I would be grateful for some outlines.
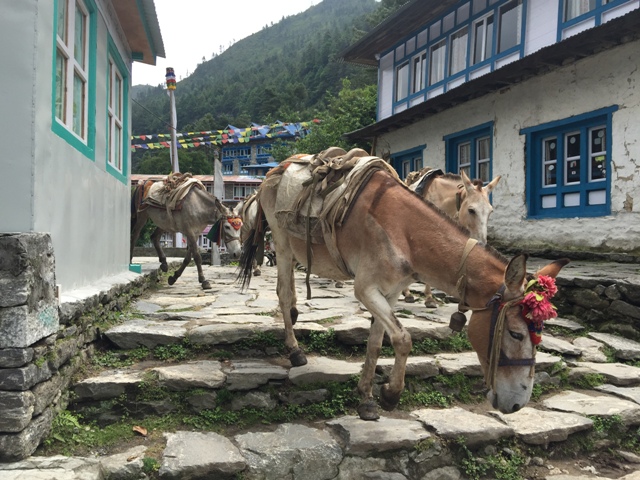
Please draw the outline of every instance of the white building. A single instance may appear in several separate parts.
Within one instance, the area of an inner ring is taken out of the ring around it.
[[[347,62],[378,66],[379,76],[377,123],[347,135],[351,138],[375,139],[376,155],[388,156],[402,177],[426,164],[456,173],[464,169],[474,178],[490,179],[497,174],[503,177],[493,194],[494,213],[490,221],[490,241],[497,246],[534,250],[584,250],[640,254],[640,0],[413,0],[342,54]]]
[[[0,191],[0,232],[49,232],[52,238],[55,257],[57,283],[65,290],[75,289],[104,277],[127,271],[129,263],[130,199],[130,95],[133,60],[154,65],[158,56],[164,57],[164,49],[153,0],[1,0],[0,36],[3,64],[3,93],[1,102],[0,135],[4,151],[0,160],[3,182]]]

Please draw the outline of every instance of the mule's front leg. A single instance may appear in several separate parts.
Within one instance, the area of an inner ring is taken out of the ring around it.
[[[165,274],[168,270],[168,265],[166,261],[166,256],[161,246],[160,242],[163,231],[158,226],[151,235],[151,239],[158,256],[160,264],[160,268]]]
[[[435,298],[433,297],[431,289],[429,284],[425,284],[425,288],[424,292],[425,296],[425,307],[428,308],[437,308],[438,304]]]
[[[195,262],[198,274],[198,280],[203,290],[211,289],[212,287],[209,281],[205,279],[203,272],[202,265],[202,259],[198,247],[196,237],[193,235],[188,235],[188,242],[189,248],[192,252],[193,258]]]
[[[384,327],[382,323],[373,318],[368,340],[366,356],[358,386],[358,390],[361,397],[361,401],[357,409],[360,418],[364,420],[377,420],[379,417],[377,404],[373,398],[372,390],[376,367],[384,336]]]
[[[181,275],[190,262],[192,257],[191,249],[187,247],[187,252],[182,264],[181,265],[178,270],[175,271],[173,275],[169,277],[168,282],[169,285],[173,285]]]
[[[292,255],[288,252],[277,253],[280,260],[277,265],[278,276],[277,279],[277,293],[279,301],[279,305],[282,312],[285,328],[285,344],[289,352],[289,358],[293,367],[305,365],[307,361],[305,354],[299,346],[293,330],[293,326],[297,320],[298,312],[296,305],[295,280],[294,277],[294,261]]]

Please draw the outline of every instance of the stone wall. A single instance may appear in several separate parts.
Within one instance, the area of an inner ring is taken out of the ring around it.
[[[67,407],[67,390],[73,376],[85,364],[92,351],[92,344],[101,334],[101,325],[122,310],[132,297],[141,293],[151,281],[155,281],[157,272],[147,276],[141,276],[132,282],[123,283],[76,301],[59,305],[56,293],[54,254],[50,235],[38,233],[0,234],[0,461],[11,461],[25,458],[33,453],[39,444],[48,434],[56,414]]]
[[[594,278],[581,277],[567,278],[559,276],[557,280],[558,293],[554,300],[560,316],[573,317],[587,325],[590,330],[621,335],[623,337],[640,341],[640,284],[618,279]]]

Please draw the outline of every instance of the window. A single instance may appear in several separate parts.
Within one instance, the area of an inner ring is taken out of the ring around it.
[[[447,170],[458,174],[463,171],[472,179],[481,179],[484,183],[488,183],[491,179],[492,171],[492,143],[491,143],[493,123],[488,123],[460,132],[449,135],[444,137],[446,150],[447,166]]]
[[[502,6],[499,10],[499,22],[498,45],[498,53],[501,53],[515,46],[520,44],[521,40],[522,10],[522,0],[514,0]]]
[[[426,52],[418,56],[413,59],[412,84],[412,88],[411,93],[413,94],[425,89],[425,85],[426,53]]]
[[[468,41],[468,26],[451,35],[449,74],[453,75],[465,69],[466,68]]]
[[[443,80],[445,73],[445,62],[446,44],[446,40],[442,40],[431,47],[430,54],[430,68],[429,85],[433,85]]]
[[[416,171],[418,171],[423,168],[423,160],[422,153],[426,147],[426,145],[422,145],[415,148],[401,152],[392,155],[391,160],[392,165],[402,180],[406,179],[409,173]]]
[[[476,64],[485,60],[491,57],[492,53],[493,38],[494,16],[492,14],[476,22],[473,27],[474,38],[473,39],[473,53],[472,64]]]
[[[396,72],[396,101],[400,101],[408,96],[409,67],[409,63],[407,62],[397,67]]]
[[[243,199],[255,192],[257,188],[255,185],[234,185],[234,199]]]
[[[249,164],[249,162],[247,161],[241,161],[239,165],[240,169],[240,174],[248,174],[248,170],[246,168]]]
[[[124,91],[124,83],[122,75],[111,56],[108,61],[108,69],[109,75],[108,82],[108,122],[107,126],[108,132],[107,138],[108,144],[108,163],[119,172],[123,173],[123,140],[124,136],[123,125],[123,115],[124,107],[123,103]]]
[[[233,163],[231,162],[223,162],[222,167],[223,171],[223,175],[232,175],[233,173]]]
[[[526,134],[527,148],[527,198],[530,217],[565,217],[606,215],[610,213],[610,182],[609,178],[611,158],[611,116],[618,107],[610,107],[569,119],[522,130],[521,133]]]
[[[60,0],[58,4],[58,14],[56,52],[56,84],[55,115],[57,119],[69,129],[86,142],[87,138],[87,118],[88,76],[89,50],[88,46],[89,12],[82,1]]]
[[[564,21],[568,21],[586,13],[596,8],[596,0],[564,0]]]

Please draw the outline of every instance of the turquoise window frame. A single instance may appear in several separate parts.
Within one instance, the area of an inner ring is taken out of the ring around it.
[[[487,122],[443,137],[445,144],[446,170],[459,175],[458,166],[458,146],[463,143],[470,142],[470,179],[478,178],[477,165],[476,159],[477,141],[479,138],[489,137],[489,182],[493,177],[493,132],[494,126],[493,122]]]
[[[130,157],[130,150],[127,139],[130,139],[131,133],[129,127],[129,89],[130,79],[128,70],[110,34],[108,37],[106,84],[107,86],[105,102],[106,114],[106,155],[105,160],[107,172],[120,181],[125,184],[129,184],[128,177]],[[123,80],[123,96],[122,100],[123,104],[122,121],[123,132],[122,133],[122,172],[120,172],[109,163],[110,154],[109,125],[110,121],[108,112],[111,87],[109,69],[109,58],[113,59]]]
[[[89,28],[87,45],[89,57],[87,87],[88,91],[87,102],[87,138],[86,143],[77,136],[65,125],[59,122],[56,116],[56,71],[58,2],[61,0],[55,0],[53,21],[52,64],[52,100],[51,107],[52,131],[91,161],[95,161],[96,123],[96,82],[97,60],[97,8],[94,0],[83,0],[89,13]]]
[[[608,107],[560,120],[522,129],[519,134],[525,135],[526,147],[526,195],[528,210],[528,219],[588,217],[605,216],[611,213],[611,170],[613,144],[612,139],[612,121],[613,113],[618,110],[618,105]],[[556,179],[564,180],[564,136],[575,131],[580,131],[581,152],[580,161],[580,183],[566,185],[558,180],[555,186],[542,187],[542,140],[557,137],[557,151],[561,153],[556,164]],[[606,143],[608,147],[606,154],[606,172],[604,181],[588,182],[589,157],[588,130],[601,125],[606,126]],[[588,205],[588,193],[595,190],[605,190],[605,204]],[[580,193],[580,205],[563,207],[563,195],[569,193]],[[552,208],[542,208],[542,197],[556,195],[556,206]]]
[[[420,170],[423,166],[423,153],[426,148],[426,144],[424,144],[419,146],[395,153],[391,155],[391,164],[402,180],[404,180],[403,175],[402,166],[405,161],[409,161],[409,172]]]

